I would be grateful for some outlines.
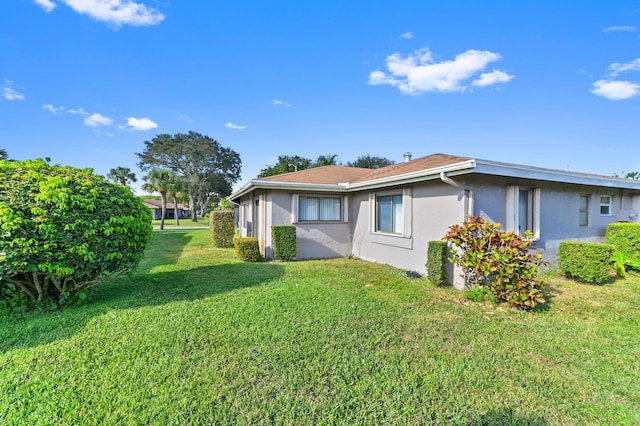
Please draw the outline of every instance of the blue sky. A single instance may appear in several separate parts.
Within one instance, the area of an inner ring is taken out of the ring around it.
[[[0,7],[0,145],[16,160],[50,156],[53,163],[92,168],[101,175],[118,166],[130,167],[141,178],[136,155],[156,134],[195,131],[207,135],[240,153],[243,164],[242,185],[282,154],[310,157],[335,153],[345,163],[367,153],[401,161],[406,150],[418,157],[438,152],[506,162],[610,175],[640,169],[640,1],[601,2],[514,1],[341,1],[303,2],[299,1],[3,0]]]

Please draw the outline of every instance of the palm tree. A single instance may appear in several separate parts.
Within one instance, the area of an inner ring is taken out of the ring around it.
[[[119,183],[123,186],[127,186],[128,183],[135,182],[137,181],[135,174],[128,168],[119,166],[115,168],[111,169],[107,175],[107,178],[111,180],[115,183]]]
[[[4,149],[0,149],[0,160],[7,160],[8,158],[8,154],[6,150]]]
[[[187,185],[185,180],[181,177],[177,175],[174,175],[169,183],[168,188],[168,194],[173,198],[174,204],[174,214],[177,226],[179,226],[179,218],[178,209],[177,194],[183,192],[187,189]]]
[[[330,154],[328,155],[320,155],[316,161],[315,163],[315,167],[319,167],[333,165],[338,165],[337,161],[338,155],[336,154]]]
[[[171,182],[175,175],[175,173],[169,170],[161,169],[152,169],[147,176],[143,178],[146,183],[142,185],[142,189],[150,193],[155,192],[159,192],[161,197],[162,207],[161,209],[162,213],[160,228],[162,231],[164,228],[164,223],[166,215],[167,193],[169,189]]]

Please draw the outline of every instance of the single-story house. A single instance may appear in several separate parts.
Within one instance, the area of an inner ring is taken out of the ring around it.
[[[160,220],[162,217],[162,201],[153,199],[143,199],[143,204],[147,207],[151,209],[154,220]],[[188,205],[179,203],[177,204],[178,210],[178,218],[186,218],[190,217],[190,211]],[[166,215],[165,219],[175,219],[175,204],[167,202],[166,209]]]
[[[408,152],[404,162],[373,170],[339,166],[326,166],[252,180],[228,198],[238,205],[240,235],[258,237],[262,255],[273,258],[271,225],[292,224],[297,228],[297,259],[354,256],[364,260],[387,264],[425,274],[428,241],[441,239],[451,225],[463,222],[468,215],[482,216],[510,231],[524,234],[525,230],[532,231],[536,247],[547,261],[554,263],[560,241],[603,241],[606,225],[618,221],[637,222],[640,209],[640,181],[628,179],[558,170],[441,154],[435,154],[413,160]]]

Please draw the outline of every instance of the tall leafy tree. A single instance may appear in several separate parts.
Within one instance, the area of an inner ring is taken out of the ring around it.
[[[232,184],[239,180],[241,169],[241,160],[239,154],[229,148],[221,146],[216,140],[204,135],[191,131],[186,134],[179,133],[174,135],[164,134],[157,135],[150,141],[145,141],[145,150],[141,153],[137,153],[140,168],[145,171],[155,167],[168,168],[185,179],[193,221],[197,221],[198,203],[207,198],[206,194],[213,190],[222,191],[216,194],[221,197],[225,197],[231,193]]]
[[[262,169],[258,176],[259,178],[303,170],[313,167],[313,163],[311,159],[303,157],[297,155],[293,156],[284,155],[280,155],[277,162]]]
[[[348,162],[346,166],[352,167],[356,167],[372,169],[376,169],[394,164],[395,162],[387,158],[383,157],[367,155],[362,155],[352,162]]]
[[[0,160],[7,160],[8,158],[8,154],[6,150],[4,149],[0,149]]]
[[[167,203],[167,193],[169,192],[171,183],[175,178],[175,173],[170,170],[156,168],[151,170],[148,175],[143,178],[146,183],[142,185],[142,189],[148,192],[158,192],[161,197],[161,201],[162,205],[161,210],[161,220],[160,229],[163,230],[166,215]]]
[[[111,169],[107,175],[107,178],[114,182],[114,183],[118,183],[123,186],[128,186],[128,184],[133,182],[137,182],[135,174],[128,168],[119,166]]]

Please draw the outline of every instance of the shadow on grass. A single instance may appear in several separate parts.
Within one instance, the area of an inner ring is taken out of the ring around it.
[[[43,314],[32,313],[18,318],[0,318],[0,353],[23,347],[35,347],[71,337],[94,317],[101,315],[113,310],[132,309],[150,306],[158,306],[175,302],[197,300],[232,291],[261,285],[276,279],[283,275],[285,269],[280,265],[269,263],[225,263],[217,265],[204,266],[174,271],[151,273],[144,271],[122,277],[94,288],[88,300],[81,305],[72,306],[62,311]],[[177,247],[173,247],[167,257],[176,261]],[[159,261],[155,258],[150,263]]]
[[[505,407],[493,410],[492,410],[480,415],[477,419],[473,420],[468,424],[471,426],[493,426],[497,425],[540,426],[546,426],[550,424],[544,417],[531,413],[524,415],[509,407]]]

